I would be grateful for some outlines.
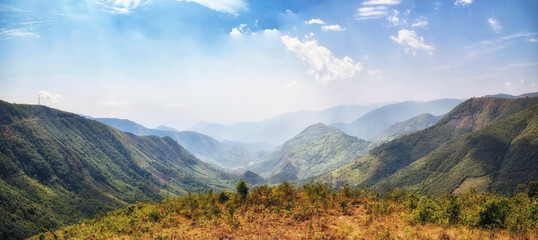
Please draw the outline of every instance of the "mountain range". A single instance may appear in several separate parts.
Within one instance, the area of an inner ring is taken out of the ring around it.
[[[420,114],[427,113],[434,115],[441,115],[447,113],[462,101],[458,99],[440,99],[438,100],[423,102],[419,102],[409,101],[385,105],[375,109],[367,113],[350,123],[339,123],[330,125],[341,130],[346,134],[367,140],[373,140],[379,133],[393,124],[407,120]]]
[[[357,108],[359,117],[350,124],[310,124],[268,154],[263,150],[267,145],[218,140],[203,134],[191,131],[180,131],[162,126],[157,129],[149,129],[129,120],[113,119],[91,119],[75,114],[37,105],[11,104],[0,100],[0,235],[3,239],[24,238],[47,229],[54,229],[138,201],[151,201],[212,189],[231,189],[238,180],[243,179],[250,185],[291,181],[297,184],[312,180],[325,182],[334,188],[348,184],[353,188],[369,186],[382,190],[400,188],[419,193],[443,194],[448,192],[456,194],[464,193],[473,188],[479,191],[495,191],[513,195],[517,185],[538,181],[538,97],[527,94],[520,96],[497,95],[466,100],[446,99],[427,102],[403,102],[370,109]],[[299,113],[291,113],[279,118],[278,124],[265,126],[300,126],[282,120]],[[227,173],[217,166],[248,169],[239,175]],[[354,130],[357,135],[367,136],[367,140],[348,134],[334,126]],[[308,122],[300,119],[301,124]]]
[[[302,111],[286,113],[261,122],[243,122],[231,125],[227,125],[207,123],[200,123],[190,129],[190,130],[206,134],[220,140],[227,140],[248,143],[265,143],[274,146],[278,146],[298,134],[307,127],[317,123],[331,124],[341,122],[351,122],[366,113],[378,107],[377,105],[342,105],[319,111]]]
[[[138,201],[156,200],[210,189],[229,189],[239,177],[228,174],[198,159],[169,137],[139,136],[123,132],[99,122],[87,119],[78,115],[49,108],[44,106],[11,104],[0,101],[0,235],[2,239],[27,237],[46,229],[52,229],[77,222],[101,212],[106,212],[124,205]]]
[[[94,118],[88,117],[89,118],[101,122],[125,132],[128,132],[140,136],[146,136],[151,135],[163,137],[168,136],[175,140],[198,158],[204,161],[224,168],[231,169],[241,168],[250,164],[260,161],[261,157],[265,154],[264,148],[271,149],[265,146],[227,141],[220,142],[209,136],[193,131],[178,131],[174,129],[162,126],[157,129],[150,129],[130,120],[111,118]]]
[[[388,142],[373,149],[366,155],[347,165],[323,175],[319,178],[336,186],[347,184],[357,187],[364,186],[373,186],[383,189],[399,187],[413,191],[440,194],[446,192],[460,193],[472,187],[481,190],[494,190],[505,193],[514,193],[517,184],[522,184],[538,180],[538,131],[538,97],[509,99],[503,98],[472,98],[457,106],[434,125],[418,132]]]

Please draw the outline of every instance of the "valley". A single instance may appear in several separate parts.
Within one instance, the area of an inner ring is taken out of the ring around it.
[[[465,196],[473,191],[483,194],[493,191],[511,196],[520,192],[518,186],[538,181],[537,123],[538,97],[504,98],[469,98],[448,111],[444,105],[434,112],[431,103],[416,103],[391,104],[374,109],[357,118],[356,123],[365,120],[386,126],[385,116],[400,105],[402,112],[418,112],[427,108],[438,116],[425,112],[381,128],[365,123],[370,132],[366,140],[347,134],[334,126],[319,123],[308,126],[295,136],[273,149],[251,142],[218,141],[210,136],[190,131],[179,131],[169,128],[150,129],[129,120],[84,117],[43,106],[2,103],[0,108],[2,129],[0,160],[2,168],[2,236],[18,239],[68,225],[139,202],[166,201],[206,191],[230,191],[241,178],[256,191],[264,191],[265,187],[289,182],[302,197],[306,190],[299,187],[324,183],[328,195],[334,189],[363,189],[369,187],[383,196],[392,194],[386,190],[401,189],[414,194],[431,194],[438,196],[449,193]],[[281,215],[260,215],[245,206],[235,224],[247,226],[246,219],[267,218],[280,221],[292,221]],[[240,236],[234,227],[224,231],[232,223],[213,219],[217,223],[212,227],[201,224],[225,235]],[[333,218],[335,212],[327,211],[311,219],[329,218],[334,226],[329,229],[343,231],[341,217]],[[358,206],[350,213],[354,220],[371,214]],[[159,228],[160,236],[181,226]],[[218,205],[222,214],[231,211],[227,205]],[[332,208],[336,209],[339,201],[332,195]],[[400,215],[411,214],[413,208],[406,213],[393,210]],[[257,204],[262,204],[269,199],[265,196]],[[303,219],[289,224],[303,224]],[[184,203],[173,203],[181,209]],[[398,231],[390,226],[387,231]],[[398,210],[398,205],[389,205]]]

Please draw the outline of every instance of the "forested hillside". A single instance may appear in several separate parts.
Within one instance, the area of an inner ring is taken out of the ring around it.
[[[511,194],[518,184],[538,180],[537,167],[538,156],[536,152],[538,136],[536,132],[537,125],[536,121],[538,98],[505,99],[497,98],[473,98],[459,105],[433,126],[418,132],[381,145],[371,150],[369,154],[343,167],[322,176],[324,180],[336,185],[348,183],[354,186],[375,186],[383,188],[405,187],[418,192],[431,192],[440,194],[461,187],[469,186],[479,187],[483,190],[496,190]]]
[[[101,212],[106,212],[136,201],[149,201],[186,194],[190,191],[201,191],[207,189],[228,189],[232,177],[199,160],[170,138],[163,138],[151,136],[141,137],[125,133],[101,123],[81,117],[75,114],[60,111],[43,106],[10,104],[0,100],[0,235],[2,239],[27,237],[46,229],[52,229],[76,222]]]

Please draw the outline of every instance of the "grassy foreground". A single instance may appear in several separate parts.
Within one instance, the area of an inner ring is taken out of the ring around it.
[[[537,190],[538,184],[532,183],[523,192],[511,197],[507,197],[490,194],[477,194],[473,192],[461,196],[446,195],[438,197],[417,195],[396,189],[382,195],[369,189],[352,190],[345,186],[338,192],[332,191],[325,184],[311,183],[297,189],[286,182],[276,187],[262,186],[251,189],[242,181],[237,184],[237,191],[233,193],[224,191],[217,193],[210,191],[162,201],[155,203],[138,203],[53,232],[49,232],[34,236],[32,239],[242,239],[538,239],[538,201]]]

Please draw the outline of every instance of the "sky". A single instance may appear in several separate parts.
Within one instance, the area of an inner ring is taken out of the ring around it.
[[[282,113],[303,110],[319,110],[338,105],[384,103],[410,100],[425,101],[442,98],[468,98],[500,93],[519,94],[538,91],[538,0],[425,0],[421,1],[399,0],[67,0],[0,0],[0,99],[14,103],[38,104],[38,97],[42,105],[90,116],[130,119],[149,127],[161,125],[185,129],[201,121],[226,124],[243,121],[262,121]]]

